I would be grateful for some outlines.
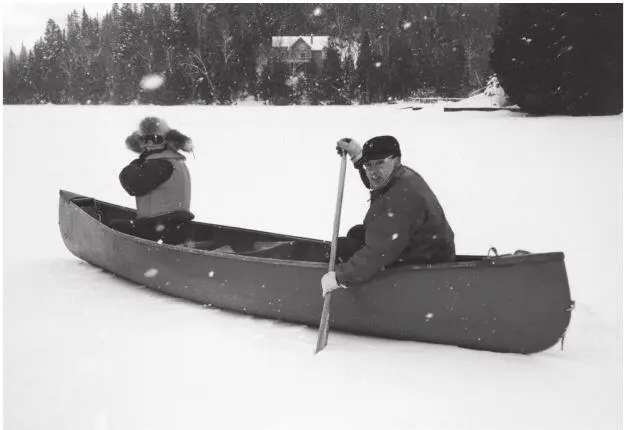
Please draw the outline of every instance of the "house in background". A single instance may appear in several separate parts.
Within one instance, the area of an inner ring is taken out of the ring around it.
[[[293,72],[314,61],[318,67],[322,67],[323,62],[326,56],[326,52],[330,45],[330,36],[321,36],[312,35],[308,36],[272,36],[271,57],[284,62],[290,66],[291,72]]]
[[[290,74],[293,75],[301,70],[314,61],[317,67],[321,68],[326,57],[327,51],[330,47],[336,48],[343,62],[349,52],[355,65],[359,49],[359,44],[356,38],[343,39],[330,36],[321,36],[311,35],[309,36],[273,36],[271,39],[271,47],[267,44],[261,44],[256,51],[256,72],[260,74],[272,59],[282,61],[288,65]]]

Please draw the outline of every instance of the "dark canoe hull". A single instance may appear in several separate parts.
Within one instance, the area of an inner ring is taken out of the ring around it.
[[[331,329],[370,336],[446,344],[481,350],[529,354],[547,349],[560,341],[568,326],[572,306],[563,252],[515,256],[463,258],[465,261],[428,266],[405,266],[386,270],[369,283],[333,293]],[[239,313],[314,326],[318,326],[322,308],[320,279],[327,269],[326,262],[298,261],[233,254],[162,244],[121,233],[107,226],[105,219],[134,216],[132,210],[61,190],[59,210],[60,231],[67,248],[79,258],[129,280],[163,293]],[[327,248],[328,242],[194,222],[198,232],[212,236],[298,242],[305,248],[303,255],[314,248]]]

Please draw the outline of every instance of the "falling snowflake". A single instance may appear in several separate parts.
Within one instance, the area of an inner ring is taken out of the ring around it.
[[[412,23],[410,22],[406,22],[402,24],[402,28],[405,30],[409,29],[412,25]]]
[[[392,212],[388,212],[388,215],[390,218],[394,217],[394,213]]]
[[[392,236],[392,240],[396,240],[399,236],[399,235],[398,233],[394,233]]]
[[[434,314],[432,313],[427,313],[425,316],[427,320],[431,320],[433,318]]]
[[[155,231],[157,232],[161,232],[165,230],[165,225],[163,224],[157,224],[155,227]]]
[[[155,90],[159,88],[163,85],[165,79],[161,74],[155,73],[157,74],[151,74],[144,76],[141,80],[139,84],[141,88],[146,91],[151,91]]]
[[[213,276],[214,278],[214,271],[210,271],[208,275],[208,276],[212,278]]]
[[[160,239],[156,242],[159,244],[163,244],[163,240],[161,239]]]
[[[313,12],[314,17],[315,16],[319,16],[323,13],[323,9],[320,7],[316,7]]]
[[[143,275],[147,278],[151,278],[157,275],[158,273],[158,269],[154,268],[152,268],[148,270]]]
[[[381,68],[382,63],[380,62],[376,62],[375,65],[375,67],[379,68],[380,66]]]

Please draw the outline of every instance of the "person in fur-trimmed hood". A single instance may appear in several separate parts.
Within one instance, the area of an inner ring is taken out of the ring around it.
[[[137,223],[144,231],[136,233],[144,237],[156,240],[160,239],[169,242],[166,238],[171,226],[190,221],[194,216],[190,211],[191,185],[190,174],[185,162],[186,158],[179,151],[192,152],[193,148],[191,139],[175,129],[171,129],[163,119],[155,117],[146,117],[140,122],[138,130],[126,138],[125,143],[128,148],[141,155],[122,170],[119,176],[122,187],[131,195],[136,197],[137,215]]]

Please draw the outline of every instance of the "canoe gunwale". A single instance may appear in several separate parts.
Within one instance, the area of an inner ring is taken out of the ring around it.
[[[209,250],[199,249],[178,245],[160,243],[134,236],[115,230],[88,214],[73,200],[83,198],[112,207],[128,211],[129,208],[88,197],[64,190],[60,190],[60,197],[69,205],[73,205],[96,222],[109,230],[111,234],[128,239],[147,246],[162,248],[189,254],[203,255],[216,258],[246,262],[252,262],[268,264],[278,266],[292,266],[306,268],[327,268],[329,263],[324,263],[296,260],[285,260],[221,252],[216,250]],[[502,266],[525,264],[533,264],[541,262],[559,261],[564,260],[564,252],[548,252],[542,253],[517,255],[487,256],[479,256],[479,260],[419,265],[404,265],[386,269],[397,272],[410,271],[439,270],[446,270],[455,268],[468,269],[477,269],[485,267]],[[259,233],[274,233],[250,229],[217,225],[198,222],[193,223],[218,227],[226,227],[240,232]],[[288,240],[299,240],[320,243],[330,243],[322,240],[286,235],[279,233],[274,234]]]

